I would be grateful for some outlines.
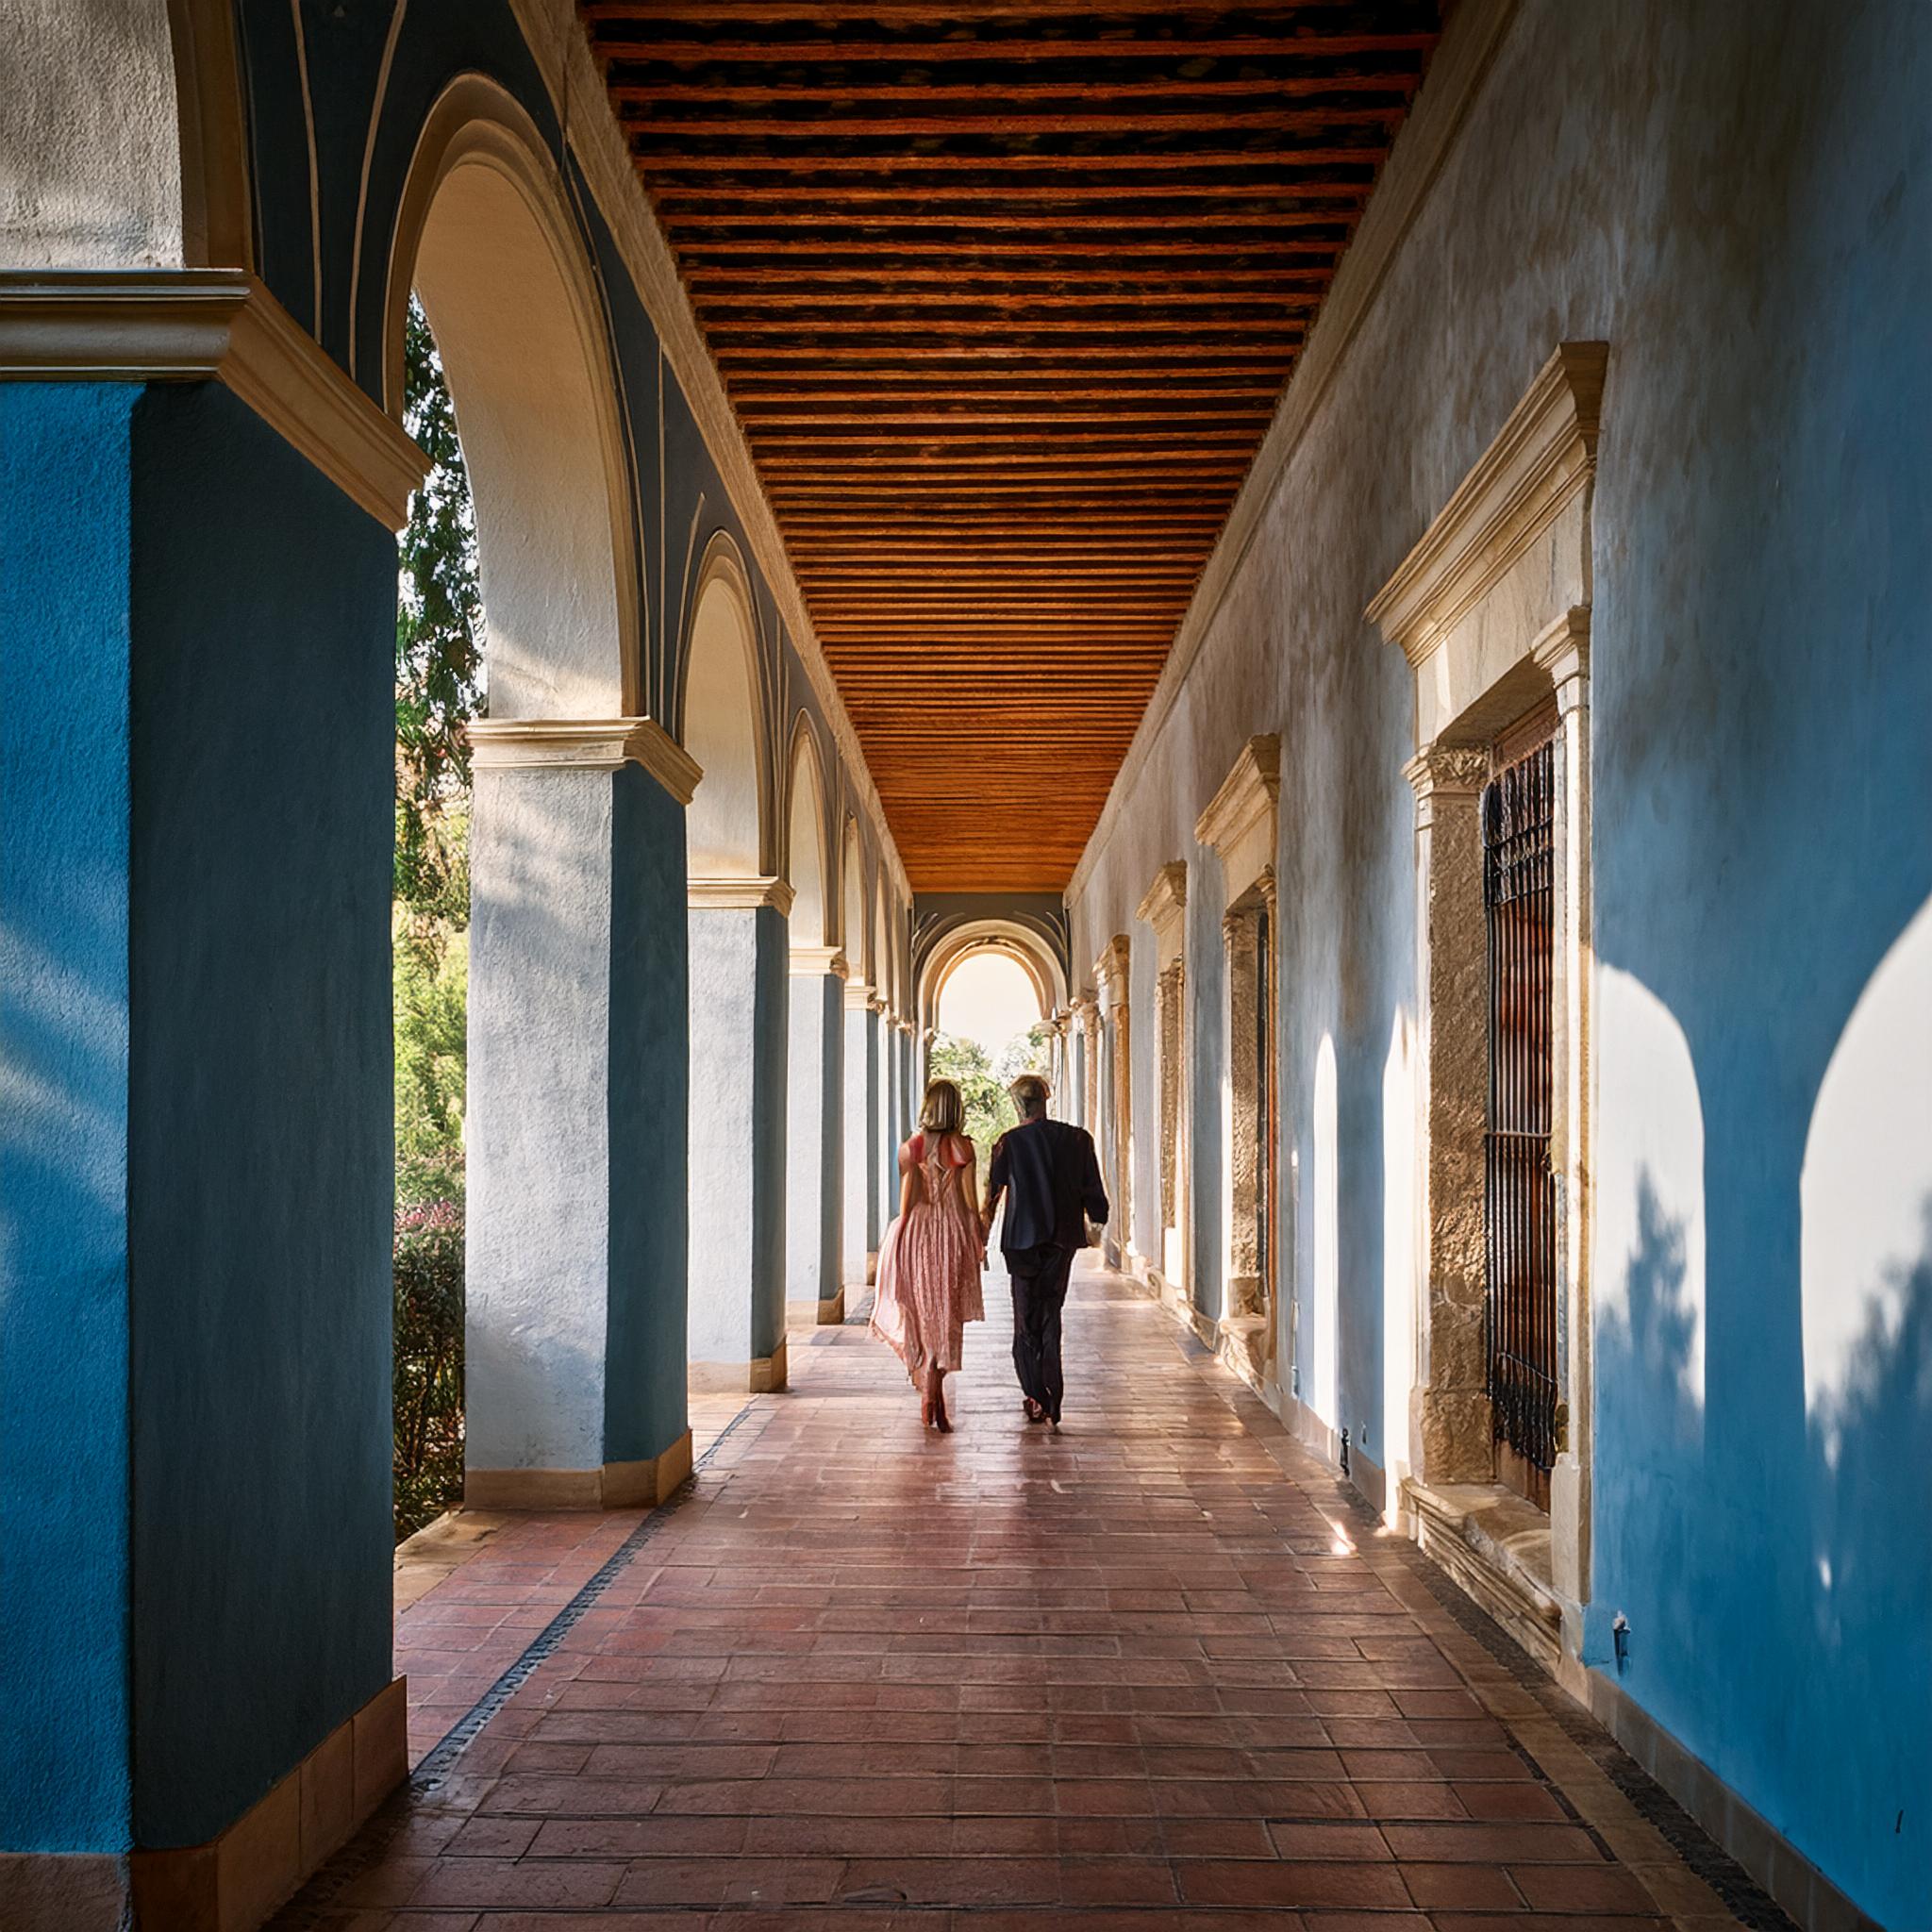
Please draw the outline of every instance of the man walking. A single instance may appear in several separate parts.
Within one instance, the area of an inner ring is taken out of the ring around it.
[[[1000,1245],[1011,1284],[1014,1316],[1014,1362],[1028,1421],[1058,1427],[1062,1403],[1061,1319],[1073,1257],[1087,1242],[1087,1223],[1105,1223],[1109,1211],[1092,1141],[1084,1129],[1046,1117],[1050,1090],[1043,1077],[1027,1073],[1009,1087],[1021,1122],[996,1142],[990,1166],[982,1223],[989,1235],[1002,1193],[1007,1203]]]

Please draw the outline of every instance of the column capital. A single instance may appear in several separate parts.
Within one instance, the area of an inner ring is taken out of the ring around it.
[[[1549,676],[1560,713],[1565,715],[1587,705],[1590,647],[1591,610],[1587,605],[1571,608],[1539,637],[1529,652],[1534,662]]]
[[[830,946],[794,946],[790,950],[790,971],[793,976],[830,976],[845,982],[849,974],[848,963],[841,948]]]
[[[465,728],[475,770],[576,770],[609,773],[627,763],[639,763],[681,805],[690,805],[702,774],[700,767],[656,721],[644,716],[609,719],[473,719]]]
[[[221,381],[362,508],[393,530],[404,527],[410,495],[422,485],[428,460],[404,429],[371,400],[252,274],[234,268],[83,270],[11,269],[0,272],[0,377],[45,381]]]
[[[1474,798],[1488,779],[1490,764],[1489,754],[1484,748],[1433,743],[1421,749],[1402,769],[1414,790],[1420,813],[1436,796]]]
[[[888,1011],[886,999],[869,991],[865,1003],[866,1008],[872,1013],[883,1016]]]
[[[849,973],[844,991],[844,1003],[847,1010],[861,1011],[869,1009],[872,1004],[873,996],[870,984],[856,970]]]
[[[794,900],[793,889],[786,879],[774,875],[720,876],[692,876],[688,881],[688,902],[693,909],[756,909],[770,907],[788,918]]]

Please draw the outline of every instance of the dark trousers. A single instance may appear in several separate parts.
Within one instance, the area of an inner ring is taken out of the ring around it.
[[[1010,1280],[1014,1318],[1013,1361],[1022,1391],[1057,1421],[1060,1414],[1064,1388],[1061,1355],[1062,1314],[1074,1251],[1049,1246],[1022,1251],[1003,1251]]]

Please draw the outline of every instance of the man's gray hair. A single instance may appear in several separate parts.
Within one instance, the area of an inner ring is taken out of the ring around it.
[[[1048,1083],[1040,1074],[1028,1073],[1020,1075],[1010,1084],[1008,1091],[1023,1120],[1035,1118],[1044,1114],[1052,1092]]]

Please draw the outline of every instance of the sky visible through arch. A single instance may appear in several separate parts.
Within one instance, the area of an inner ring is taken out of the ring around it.
[[[979,1043],[995,1064],[1008,1044],[1040,1022],[1039,1000],[1024,971],[1011,958],[996,953],[981,953],[966,958],[950,974],[941,993],[936,1019],[941,1033]]]

